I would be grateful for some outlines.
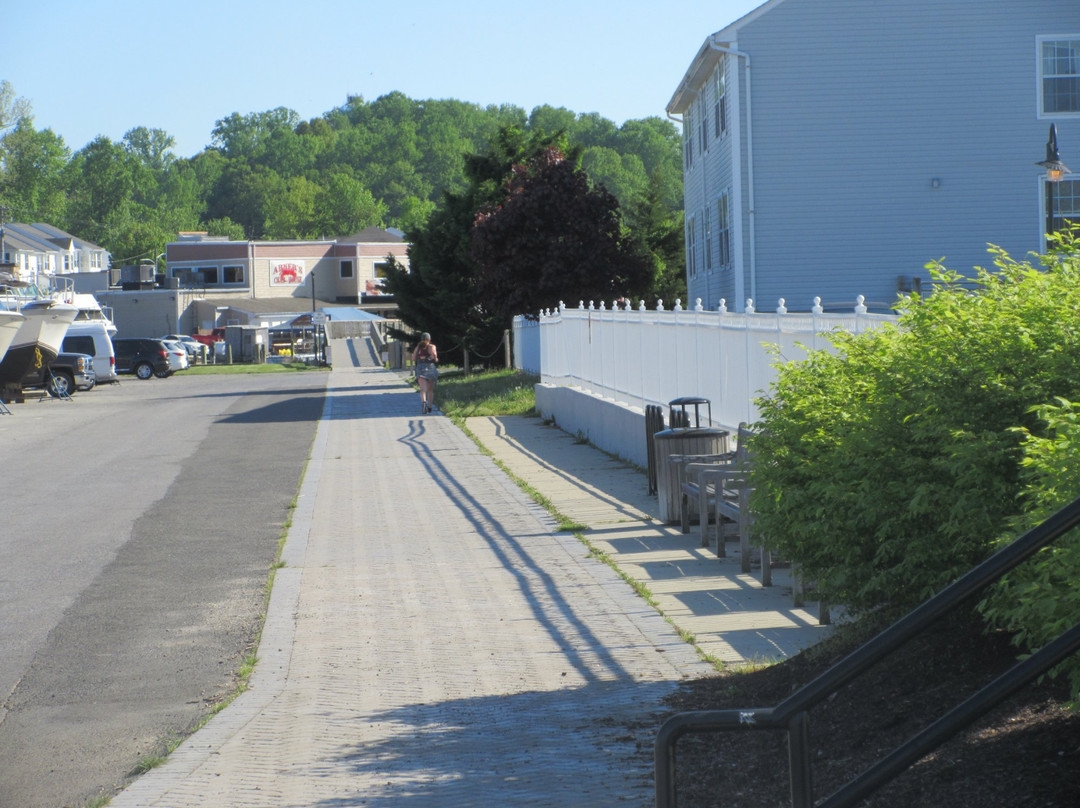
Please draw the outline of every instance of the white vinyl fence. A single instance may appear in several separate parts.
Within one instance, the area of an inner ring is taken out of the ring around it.
[[[754,422],[758,412],[753,400],[767,390],[775,376],[775,364],[805,358],[807,349],[832,348],[828,333],[837,330],[860,332],[896,320],[896,316],[868,313],[861,295],[852,310],[845,312],[823,312],[818,298],[811,312],[789,313],[781,300],[776,312],[756,313],[750,300],[744,313],[729,313],[722,303],[717,311],[683,310],[677,303],[674,310],[646,310],[643,303],[638,309],[589,305],[543,312],[538,320],[514,319],[515,367],[540,374],[542,383],[577,388],[640,410],[652,403],[666,408],[670,400],[688,395],[710,399],[713,424],[734,429],[741,421]],[[778,346],[779,355],[771,353],[770,346]]]

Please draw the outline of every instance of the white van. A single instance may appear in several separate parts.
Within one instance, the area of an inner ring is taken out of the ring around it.
[[[62,343],[62,352],[87,354],[93,357],[93,367],[99,384],[119,381],[115,365],[115,354],[108,327],[102,321],[76,321],[70,325]]]

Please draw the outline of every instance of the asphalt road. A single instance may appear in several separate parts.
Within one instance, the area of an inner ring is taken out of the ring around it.
[[[265,601],[266,584],[322,411],[327,373],[198,376],[179,374],[167,380],[131,380],[78,394],[72,402],[29,399],[0,417],[0,806],[26,808],[78,806],[122,784],[142,758],[163,753],[165,742],[188,732],[233,686],[237,671],[256,638]]]

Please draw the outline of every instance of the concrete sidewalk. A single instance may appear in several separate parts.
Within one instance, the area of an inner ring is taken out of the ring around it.
[[[651,744],[663,710],[661,700],[683,680],[712,671],[666,621],[607,566],[591,558],[576,536],[555,533],[552,521],[446,417],[419,415],[419,398],[397,374],[350,365],[348,347],[335,345],[325,409],[271,596],[254,675],[247,691],[177,749],[165,764],[140,778],[111,802],[111,806],[380,806],[405,801],[424,806],[521,805],[554,806],[652,805]],[[651,507],[638,493],[644,477],[535,419],[472,419],[469,426],[503,463],[553,501],[560,512],[589,525],[588,538],[649,587],[667,618],[694,634],[707,652],[732,661],[793,652],[823,635],[808,613],[790,609],[790,600],[725,572],[726,565],[693,549],[694,538],[642,518]]]
[[[695,524],[690,534],[682,534],[679,526],[660,523],[651,516],[658,510],[657,497],[649,495],[646,475],[536,418],[470,418],[466,426],[511,472],[549,499],[562,515],[589,527],[582,533],[591,544],[611,557],[622,572],[648,589],[661,612],[680,629],[694,636],[703,653],[724,663],[736,664],[788,657],[822,639],[829,629],[818,624],[815,610],[793,607],[791,570],[773,569],[773,586],[764,589],[754,575],[742,573],[738,542],[727,542],[725,558],[717,558],[712,550],[700,547],[700,535]]]

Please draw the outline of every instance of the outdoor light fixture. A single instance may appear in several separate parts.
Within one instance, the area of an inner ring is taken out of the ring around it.
[[[1054,223],[1054,185],[1061,181],[1066,173],[1071,173],[1070,169],[1061,161],[1058,148],[1056,126],[1052,123],[1049,130],[1049,136],[1046,146],[1046,159],[1035,164],[1046,170],[1046,235],[1051,235],[1055,232]]]

